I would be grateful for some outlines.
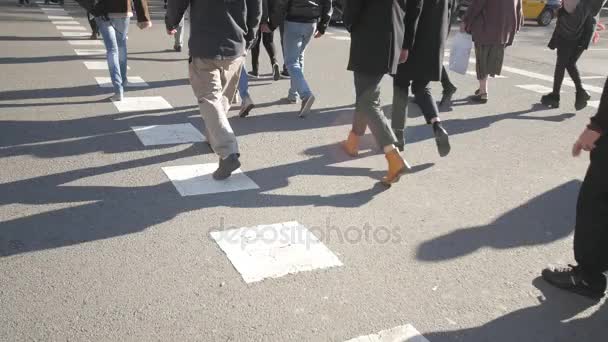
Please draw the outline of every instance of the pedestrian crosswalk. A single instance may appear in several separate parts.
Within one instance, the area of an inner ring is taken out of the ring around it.
[[[177,144],[199,143],[207,141],[206,140],[205,136],[198,131],[192,124],[189,123],[185,124],[160,125],[146,126],[131,127],[136,134],[144,146],[151,146]]]
[[[213,179],[212,174],[218,167],[218,163],[209,163],[207,164],[187,165],[163,167],[162,169],[168,178],[173,184],[181,196],[185,197],[241,191],[259,189],[259,186],[238,168],[228,179],[220,181]]]

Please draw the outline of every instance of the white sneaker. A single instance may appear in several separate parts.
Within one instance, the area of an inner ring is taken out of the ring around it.
[[[244,98],[242,102],[240,111],[239,112],[239,116],[243,118],[248,116],[250,112],[255,106],[255,105],[252,99],[248,96],[249,97]]]
[[[123,99],[123,95],[121,94],[116,94],[109,98],[113,102],[121,102]]]

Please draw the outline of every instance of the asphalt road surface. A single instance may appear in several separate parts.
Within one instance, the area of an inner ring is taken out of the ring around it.
[[[491,80],[489,104],[472,106],[466,99],[477,87],[474,75],[451,75],[458,89],[454,106],[441,114],[453,142],[450,156],[439,158],[429,126],[425,125],[415,104],[410,105],[405,155],[415,169],[389,190],[377,184],[385,169],[385,159],[367,133],[360,158],[346,158],[338,144],[349,132],[354,100],[352,74],[345,70],[350,38],[337,26],[308,47],[305,73],[318,100],[310,116],[303,120],[297,117],[298,106],[278,103],[287,93],[289,80],[271,81],[267,55],[261,52],[262,78],[251,81],[251,94],[257,106],[246,120],[238,117],[236,106],[230,118],[241,148],[242,172],[227,182],[212,182],[208,174],[218,160],[203,141],[204,127],[187,77],[187,49],[177,54],[164,30],[162,1],[153,1],[154,27],[142,32],[132,22],[129,34],[129,78],[142,87],[129,88],[124,103],[110,103],[107,70],[94,70],[105,65],[99,41],[87,40],[89,29],[83,11],[70,1],[62,12],[57,5],[17,7],[13,1],[0,0],[0,341],[369,341],[459,341],[602,342],[608,335],[608,306],[553,289],[538,278],[542,268],[551,263],[572,262],[572,237],[576,197],[589,159],[570,157],[571,146],[596,108],[574,111],[574,88],[565,82],[561,108],[549,110],[537,105],[542,94],[550,89],[555,53],[545,48],[552,29],[529,23],[507,53],[503,78]],[[608,36],[584,55],[579,67],[596,102],[608,71],[608,40]],[[391,82],[387,76],[382,91],[384,104],[391,104]]]

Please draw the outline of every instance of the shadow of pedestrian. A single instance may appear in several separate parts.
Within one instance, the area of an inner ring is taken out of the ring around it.
[[[541,195],[502,215],[489,225],[472,227],[460,229],[426,242],[419,246],[417,253],[417,259],[425,261],[442,261],[465,256],[485,247],[500,249],[505,249],[546,244],[566,237],[573,231],[575,211],[575,203],[580,186],[580,180],[568,182]]]
[[[432,342],[452,342],[456,341],[477,342],[491,341],[496,342],[550,342],[596,342],[605,341],[608,330],[608,304],[604,303],[589,317],[573,319],[576,315],[594,307],[598,302],[564,292],[558,289],[553,288],[538,277],[532,284],[542,292],[538,305],[515,311],[478,327],[452,331],[433,332],[424,334],[427,339]]]

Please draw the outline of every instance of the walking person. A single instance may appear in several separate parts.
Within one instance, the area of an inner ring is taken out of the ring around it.
[[[87,19],[91,28],[92,33],[91,34],[90,39],[92,40],[96,40],[100,37],[100,33],[95,19],[95,16],[91,14],[91,13],[87,11]]]
[[[188,12],[187,10],[182,19],[179,23],[175,33],[174,36],[174,44],[173,48],[175,52],[182,52],[183,46],[184,45],[185,27],[186,21],[189,19],[186,17],[189,17]]]
[[[103,39],[107,54],[108,67],[115,94],[110,99],[113,101],[122,101],[124,97],[124,88],[127,84],[127,38],[130,19],[133,17],[133,10],[135,10],[137,18],[137,26],[141,29],[151,28],[152,24],[149,13],[147,0],[133,0],[134,7],[133,9],[131,0],[105,0],[102,2],[97,2],[97,4],[92,12],[95,16],[95,21]]]
[[[276,0],[270,12],[271,29],[275,29],[282,24],[284,25],[284,50],[285,62],[291,78],[291,84],[287,99],[292,103],[296,103],[299,96],[302,101],[299,117],[305,117],[316,100],[304,76],[304,57],[306,48],[313,36],[318,39],[323,36],[331,18],[332,10],[332,0]]]
[[[201,115],[205,124],[206,135],[213,150],[219,157],[219,165],[212,177],[217,180],[227,179],[241,164],[239,159],[240,153],[236,137],[227,118],[232,100],[235,96],[245,59],[246,52],[251,46],[256,36],[256,31],[260,23],[262,8],[261,0],[230,1],[230,7],[225,0],[169,0],[165,19],[167,31],[170,35],[175,34],[187,8],[190,6],[190,16],[191,36],[189,40],[189,72],[192,89],[198,101]]]
[[[349,156],[358,156],[359,139],[369,127],[378,144],[383,150],[388,163],[388,172],[382,179],[382,183],[388,186],[398,181],[402,175],[411,168],[396,148],[397,140],[381,108],[380,99],[381,82],[385,74],[395,74],[399,63],[407,61],[407,52],[401,48],[404,44],[404,24],[405,10],[402,0],[349,0],[345,5],[343,23],[351,35],[350,55],[348,69],[354,73],[354,81],[356,96],[356,104],[351,132],[341,146]]]
[[[584,52],[590,46],[597,24],[596,17],[604,4],[605,0],[565,0],[562,8],[559,9],[557,23],[551,39],[549,43],[549,48],[553,50],[557,50],[557,57],[554,75],[553,90],[550,94],[542,96],[541,103],[549,107],[558,108],[560,104],[560,94],[562,85],[566,69],[575,85],[576,92],[575,109],[580,110],[584,109],[591,98],[590,94],[584,89],[579,71],[577,67],[577,62]]]
[[[543,270],[542,275],[545,280],[555,286],[574,293],[594,299],[599,299],[605,296],[607,283],[605,274],[608,270],[608,79],[605,84],[598,111],[576,142],[573,148],[573,155],[578,156],[582,150],[591,152],[591,159],[586,176],[580,190],[576,211],[576,221],[574,237],[574,255],[577,265],[551,267]]]
[[[239,117],[245,118],[250,114],[251,110],[255,108],[255,104],[250,95],[249,90],[249,85],[248,74],[247,69],[245,63],[240,74],[238,89],[239,95],[240,93],[241,103],[239,113]]]
[[[522,28],[524,18],[522,4],[522,0],[472,0],[465,13],[461,27],[461,31],[471,33],[475,44],[476,66],[477,78],[479,82],[479,88],[470,99],[476,103],[488,103],[488,76],[494,77],[501,74],[504,58],[505,49],[513,44],[516,33]]]
[[[445,107],[451,105],[453,96],[457,91],[456,87],[451,81],[447,69],[442,65],[441,79],[440,79],[442,87],[442,97],[439,104],[441,107]],[[448,23],[448,36],[449,36],[454,18],[458,12],[459,7],[456,2],[456,0],[448,0],[449,9],[448,14],[449,14]]]
[[[404,151],[405,141],[404,132],[408,108],[409,90],[410,86],[418,104],[428,124],[432,125],[437,147],[441,157],[447,156],[451,149],[447,132],[442,126],[437,105],[431,93],[430,81],[438,81],[442,79],[445,41],[447,37],[449,22],[449,12],[450,8],[448,0],[406,0],[405,32],[403,46],[408,56],[407,61],[399,66],[393,82],[392,128],[397,139],[397,146],[400,151]]]
[[[257,38],[251,50],[252,62],[252,69],[249,74],[256,78],[259,77],[259,66],[260,46],[263,44],[270,59],[271,66],[273,73],[273,77],[274,81],[278,81],[281,77],[281,71],[278,64],[276,56],[276,51],[274,43],[274,31],[270,29],[269,18],[269,0],[263,0],[263,10],[260,28],[258,32]]]

